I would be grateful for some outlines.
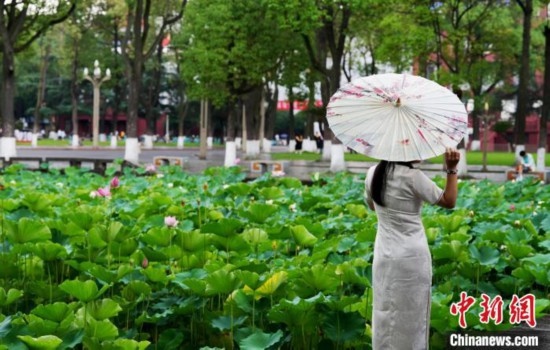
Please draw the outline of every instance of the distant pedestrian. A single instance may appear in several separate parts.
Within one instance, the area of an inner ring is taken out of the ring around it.
[[[322,155],[324,143],[324,140],[322,136],[319,132],[316,132],[314,137],[315,139],[317,148]]]
[[[296,144],[295,146],[295,150],[297,153],[301,153],[302,151],[303,140],[303,136],[301,134],[297,134],[295,137]]]

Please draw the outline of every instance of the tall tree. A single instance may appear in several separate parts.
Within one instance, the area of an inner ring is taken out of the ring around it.
[[[126,132],[127,136],[124,160],[137,162],[139,149],[137,131],[140,93],[142,88],[142,80],[145,61],[153,55],[164,36],[168,27],[181,19],[188,0],[171,1],[167,0],[134,0],[125,2],[127,25],[122,39],[121,52],[124,61],[128,86],[127,127]],[[160,19],[155,22],[155,18]]]
[[[2,94],[1,98],[2,134],[0,145],[0,156],[9,158],[16,155],[14,132],[14,102],[16,73],[15,66],[15,55],[27,48],[49,28],[64,21],[76,7],[76,0],[60,1],[56,3],[39,0],[4,1],[0,1],[0,31],[2,54]]]
[[[531,25],[533,10],[533,0],[516,0],[516,2],[520,8],[523,16],[523,28],[519,77],[519,81],[517,95],[517,107],[515,117],[514,139],[516,148],[516,154],[525,148],[525,134],[526,118],[529,106],[528,107],[529,95],[528,88],[530,77],[530,56],[531,34]]]
[[[549,119],[550,109],[550,19],[547,11],[547,16],[543,30],[545,41],[544,68],[544,77],[543,100],[542,111],[539,122],[538,148],[537,151],[537,171],[544,171],[546,166],[545,163],[546,149],[548,144],[547,131],[548,133],[547,124]],[[547,4],[547,8],[550,9],[550,4]]]
[[[447,2],[440,2],[430,1],[429,10],[436,40],[436,54],[431,63],[436,69],[434,78],[442,84],[451,86],[454,91],[462,90],[470,92],[468,97],[474,98],[475,106],[472,112],[473,130],[473,138],[472,147],[478,150],[480,141],[479,135],[480,117],[488,95],[493,92],[498,83],[501,83],[507,74],[513,74],[512,69],[515,65],[515,52],[510,42],[513,38],[513,19],[510,13],[509,5],[495,0],[484,1],[462,0],[455,0]]]
[[[247,129],[245,142],[249,141],[254,147],[247,147],[250,156],[259,153],[261,118],[262,92],[267,80],[276,76],[275,72],[281,63],[285,50],[288,46],[288,36],[281,35],[278,20],[278,13],[268,6],[269,2],[260,2],[253,0],[234,2],[217,0],[205,2],[191,2],[184,22],[185,52],[183,53],[182,70],[189,96],[194,99],[208,99],[215,106],[228,105],[225,109],[228,113],[226,153],[226,160],[232,157],[233,152],[236,120],[240,120],[234,110],[238,102],[244,102],[245,122],[243,126]]]

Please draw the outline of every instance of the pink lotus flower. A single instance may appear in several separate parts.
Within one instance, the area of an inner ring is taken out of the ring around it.
[[[147,268],[149,263],[147,258],[144,258],[142,262],[142,266],[143,268]]]
[[[510,211],[514,211],[516,209],[514,204],[511,204],[509,208]]]
[[[145,170],[148,172],[154,173],[157,170],[155,165],[154,164],[150,164],[149,166],[148,164]]]
[[[164,222],[166,226],[170,227],[174,227],[178,224],[178,220],[174,217],[172,216],[168,216],[164,218]]]
[[[110,182],[110,188],[113,189],[119,187],[120,183],[119,179],[118,177],[114,177]]]
[[[241,159],[239,158],[237,158],[234,160],[234,164],[237,165],[241,162]]]
[[[111,196],[111,193],[109,188],[107,187],[103,188],[98,188],[97,192],[96,190],[98,196],[103,197],[107,197]]]

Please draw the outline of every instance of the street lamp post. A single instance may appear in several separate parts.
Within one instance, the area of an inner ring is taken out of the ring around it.
[[[111,77],[111,73],[109,68],[106,69],[105,76],[101,77],[101,69],[99,66],[99,61],[95,59],[94,65],[93,76],[90,76],[89,73],[88,68],[84,68],[84,78],[92,82],[93,88],[93,120],[92,118],[93,147],[98,147],[99,121],[100,90],[100,87],[103,82],[109,80]]]

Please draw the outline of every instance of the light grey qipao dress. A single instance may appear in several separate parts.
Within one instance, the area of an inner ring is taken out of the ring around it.
[[[377,234],[375,239],[373,265],[373,349],[378,350],[424,350],[428,348],[432,270],[431,257],[421,217],[422,202],[436,204],[444,192],[420,170],[396,164],[393,173],[387,178],[384,200],[385,207],[374,204],[378,220]],[[375,166],[368,170],[365,182],[365,200],[371,198],[371,184]]]

